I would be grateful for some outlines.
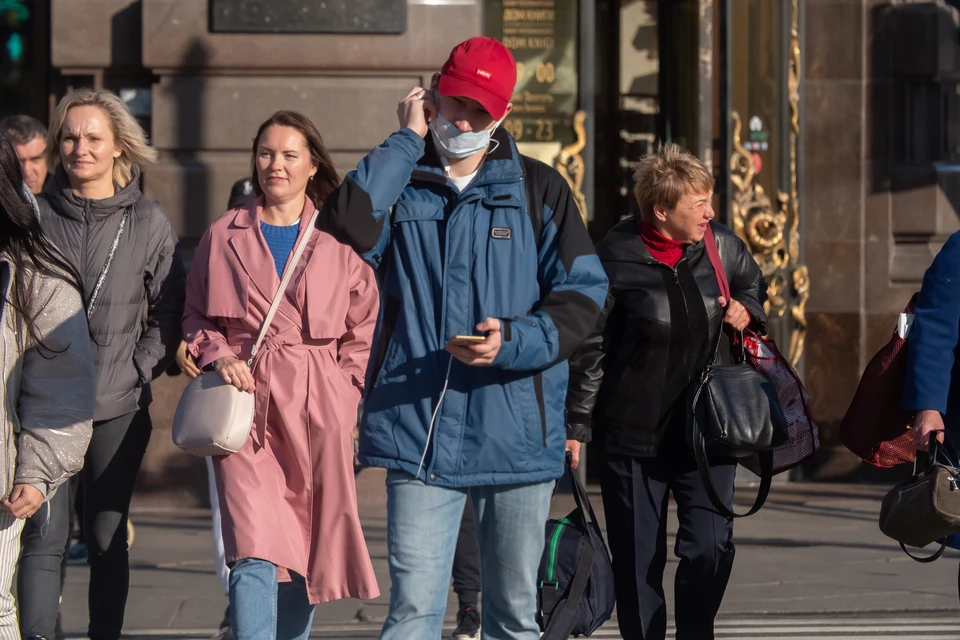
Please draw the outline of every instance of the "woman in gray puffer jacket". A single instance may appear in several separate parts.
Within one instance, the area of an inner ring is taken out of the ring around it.
[[[20,536],[26,517],[48,517],[47,501],[57,493],[57,488],[81,468],[91,434],[95,379],[86,318],[75,272],[43,235],[28,191],[23,188],[21,169],[12,143],[0,137],[0,369],[3,385],[3,401],[0,405],[0,627],[0,640],[20,638],[11,586],[20,550]]]
[[[97,384],[93,432],[82,475],[84,535],[89,552],[89,637],[93,640],[113,640],[120,637],[129,582],[129,565],[126,535],[128,514],[134,483],[151,435],[149,383],[172,365],[181,337],[180,323],[185,298],[185,274],[172,225],[160,204],[142,195],[138,179],[143,168],[156,159],[156,151],[147,145],[145,134],[124,103],[110,91],[83,89],[66,95],[55,110],[47,146],[49,162],[55,173],[39,199],[41,222],[47,234],[81,276],[92,338]],[[56,537],[63,548],[69,528],[58,523]],[[60,511],[66,524],[69,504]],[[38,599],[51,590],[37,588]],[[24,628],[24,634],[46,635]]]

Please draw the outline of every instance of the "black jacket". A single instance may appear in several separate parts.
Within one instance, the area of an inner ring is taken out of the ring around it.
[[[568,438],[589,442],[594,430],[606,452],[640,457],[656,455],[666,433],[670,441],[682,441],[687,388],[705,367],[719,338],[724,310],[719,304],[720,289],[702,242],[687,246],[679,263],[672,269],[653,258],[636,230],[637,219],[629,219],[614,227],[596,249],[610,281],[608,297],[596,328],[570,359],[570,377],[566,408]],[[725,227],[711,222],[734,300],[746,307],[752,318],[750,328],[757,333],[766,333],[766,317],[763,307],[767,286],[760,269],[744,243]],[[730,339],[721,339],[720,363],[731,361]]]
[[[99,421],[114,418],[148,405],[151,399],[149,382],[162,373],[174,358],[182,336],[181,325],[185,296],[185,270],[177,248],[177,239],[170,220],[159,203],[144,197],[139,188],[139,175],[109,198],[98,200],[85,199],[73,194],[63,167],[59,167],[38,200],[41,223],[45,233],[80,274],[88,304],[111,249],[124,211],[129,210],[130,214],[89,322],[91,334],[94,338],[93,353],[97,371],[97,394],[94,419]]]

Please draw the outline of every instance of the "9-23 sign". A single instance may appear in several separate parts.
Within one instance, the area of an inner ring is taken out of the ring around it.
[[[550,119],[539,118],[533,119],[509,118],[504,122],[503,126],[511,135],[516,141],[527,140],[532,140],[544,142],[549,142],[555,140],[554,125],[554,121]]]

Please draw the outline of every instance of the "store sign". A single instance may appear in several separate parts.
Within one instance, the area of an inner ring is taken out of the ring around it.
[[[406,29],[406,10],[407,0],[337,0],[210,0],[210,32],[241,33],[335,33],[402,34]]]
[[[515,108],[503,125],[518,142],[549,142],[560,141],[566,144],[573,140],[572,119],[578,104],[578,3],[572,0],[487,0],[485,7],[485,34],[503,42],[511,51],[517,63],[518,80],[512,100]]]

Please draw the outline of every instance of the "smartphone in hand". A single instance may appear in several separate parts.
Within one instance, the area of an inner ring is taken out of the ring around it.
[[[474,335],[455,335],[450,339],[449,343],[458,346],[467,346],[475,344],[481,344],[486,340],[486,336]]]

